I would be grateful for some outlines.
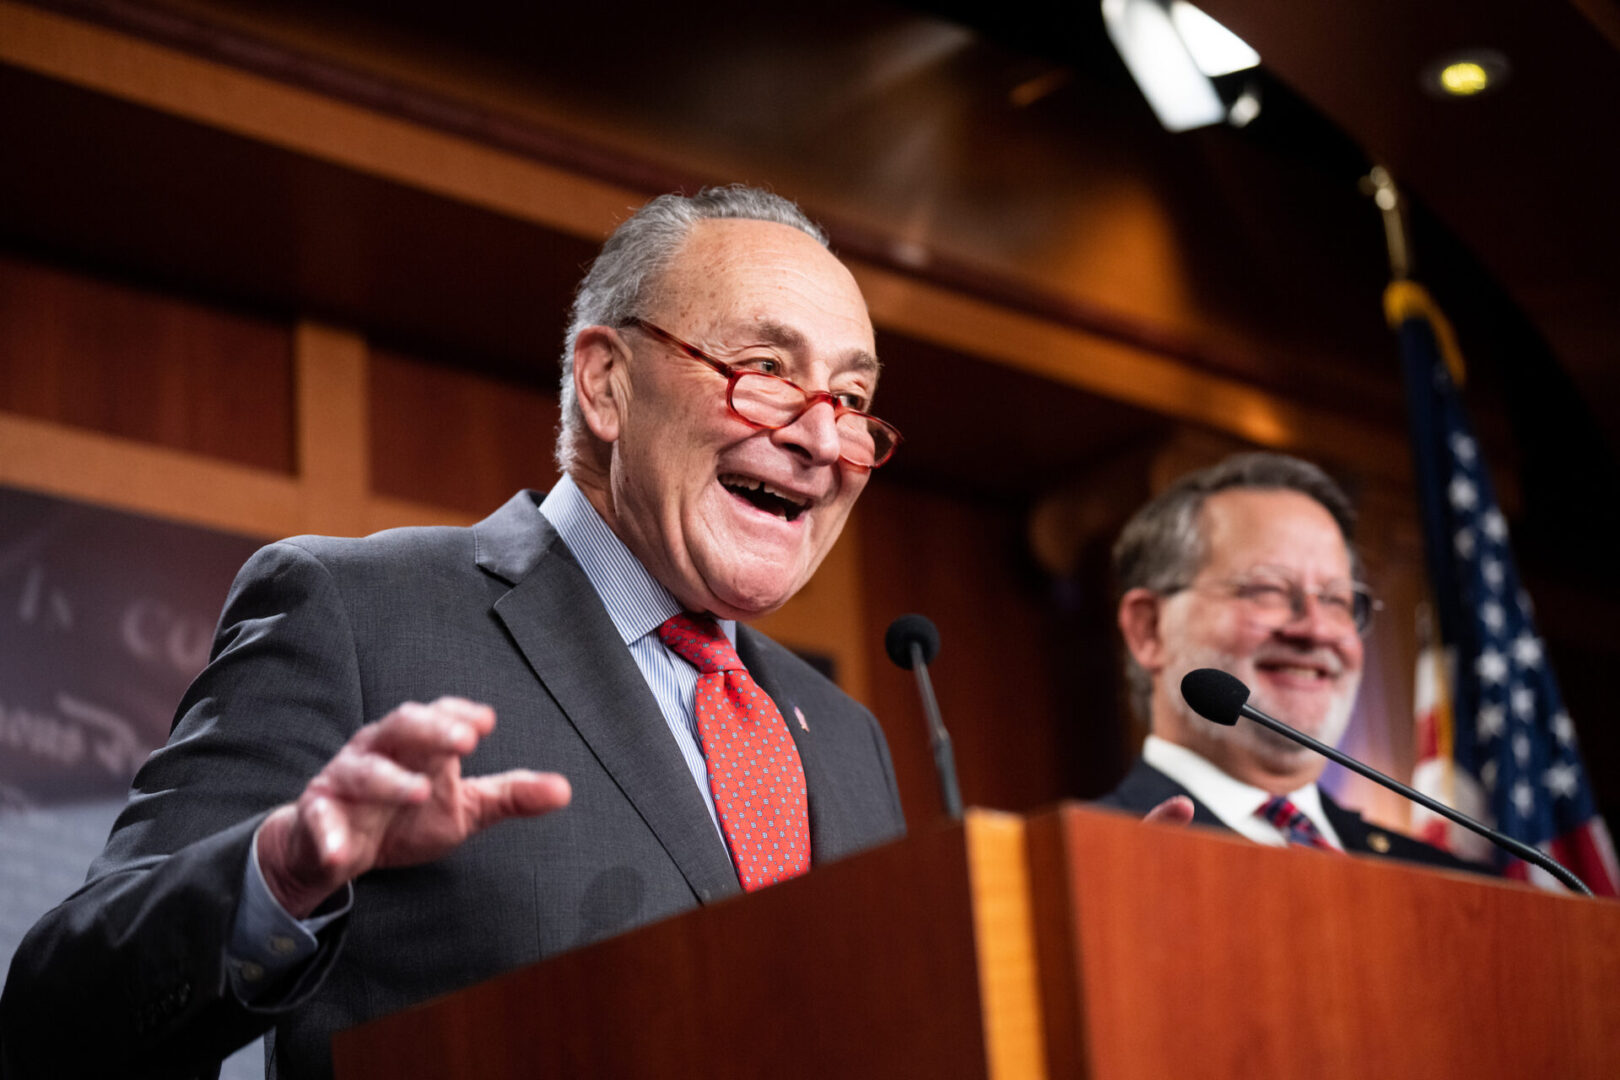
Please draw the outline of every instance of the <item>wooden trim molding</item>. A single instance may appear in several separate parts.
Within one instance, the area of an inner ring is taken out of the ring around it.
[[[276,77],[201,55],[195,42],[187,49],[104,25],[9,0],[0,0],[0,63],[5,63],[370,175],[590,240],[599,240],[649,192],[632,186],[651,175],[620,162],[626,183],[604,180],[601,162],[555,165],[521,137],[527,128],[451,102],[439,102],[436,113],[420,90],[356,85],[365,79],[283,56],[267,66]],[[867,294],[873,320],[881,325],[1264,446],[1331,458],[1350,445],[1391,478],[1404,478],[1409,466],[1399,420],[1387,425],[1302,405],[1189,359],[1187,343],[1158,342],[1149,328],[1122,326],[1100,314],[1053,313],[986,295],[986,288],[932,280],[880,260],[883,245],[869,237],[851,237],[860,256],[849,260]],[[326,74],[290,82],[289,70],[314,67]],[[108,11],[139,12],[141,5],[109,4]],[[243,40],[234,53],[254,55]]]

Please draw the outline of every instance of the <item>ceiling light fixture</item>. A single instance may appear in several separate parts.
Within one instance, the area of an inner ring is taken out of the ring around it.
[[[1177,132],[1218,123],[1231,115],[1210,79],[1258,66],[1259,55],[1229,30],[1185,0],[1102,0],[1102,13],[1109,36],[1161,124],[1169,131]],[[1242,122],[1246,123],[1258,111],[1256,102],[1247,104]]]
[[[1501,52],[1488,49],[1470,49],[1455,52],[1439,58],[1425,67],[1421,81],[1425,90],[1433,96],[1442,98],[1475,97],[1499,90],[1506,81],[1510,71],[1508,60]]]
[[[1255,50],[1235,34],[1186,0],[1172,0],[1168,9],[1171,22],[1189,53],[1204,75],[1213,78],[1253,68],[1259,65],[1260,57]]]

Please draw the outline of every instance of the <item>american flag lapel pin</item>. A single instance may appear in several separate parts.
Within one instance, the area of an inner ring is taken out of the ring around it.
[[[809,728],[806,718],[802,710],[799,706],[795,705],[793,711],[799,725],[803,731],[808,732]]]

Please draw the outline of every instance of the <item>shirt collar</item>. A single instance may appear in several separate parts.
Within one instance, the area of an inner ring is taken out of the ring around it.
[[[609,527],[570,476],[564,474],[537,508],[558,534],[581,567],[626,645],[653,631],[667,619],[684,610],[678,600],[650,574]],[[719,625],[728,638],[735,642],[735,621],[721,619]]]
[[[1226,773],[1195,751],[1155,735],[1148,735],[1141,754],[1146,762],[1178,783],[1234,831],[1261,842],[1276,844],[1282,839],[1278,831],[1256,815],[1256,810],[1272,796],[1265,790],[1238,780]],[[1287,797],[1337,846],[1342,846],[1337,835],[1326,818],[1317,784],[1311,783],[1287,793]]]

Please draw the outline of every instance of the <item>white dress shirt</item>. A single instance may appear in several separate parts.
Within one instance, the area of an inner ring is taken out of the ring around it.
[[[1149,735],[1144,744],[1142,754],[1144,760],[1179,784],[1235,832],[1257,842],[1273,846],[1287,846],[1288,841],[1280,831],[1256,812],[1272,796],[1269,792],[1235,779],[1194,751],[1154,735]],[[1343,843],[1325,815],[1317,785],[1313,782],[1286,794],[1288,799],[1308,817],[1325,839],[1337,849],[1343,850]]]

